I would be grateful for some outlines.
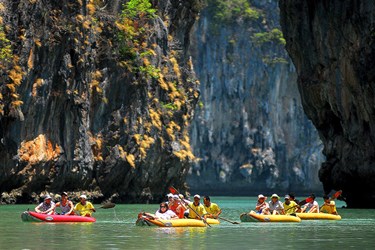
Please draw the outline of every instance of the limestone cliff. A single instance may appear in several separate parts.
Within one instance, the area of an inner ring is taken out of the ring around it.
[[[324,144],[324,154],[327,158],[319,172],[320,179],[323,183],[326,192],[335,189],[342,189],[349,207],[375,207],[375,163],[374,159],[375,151],[375,106],[374,99],[375,76],[374,72],[375,52],[375,1],[304,1],[280,0],[281,16],[281,22],[286,39],[287,49],[296,67],[298,75],[298,84],[305,112],[315,125]]]
[[[224,194],[253,195],[259,192],[285,192],[292,191],[305,194],[313,191],[322,194],[321,184],[318,178],[318,170],[324,158],[321,152],[322,144],[314,127],[304,114],[296,82],[297,74],[284,49],[284,41],[280,32],[278,5],[278,1],[211,0],[202,12],[193,34],[193,44],[192,49],[195,71],[201,83],[200,87],[201,95],[192,125],[191,138],[194,154],[200,159],[193,165],[188,181],[193,190],[205,190],[209,193]]]
[[[17,202],[29,202],[43,191],[54,192],[87,190],[96,192],[98,201],[110,198],[114,201],[135,202],[159,201],[166,191],[169,184],[173,184],[185,192],[184,182],[190,162],[194,157],[190,149],[188,128],[199,93],[189,58],[186,54],[191,26],[195,21],[201,5],[199,0],[170,1],[144,0],[140,1],[78,0],[0,0],[0,138],[0,192],[9,196],[10,192]]]

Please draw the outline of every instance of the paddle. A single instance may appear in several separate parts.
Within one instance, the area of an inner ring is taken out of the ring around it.
[[[106,203],[100,206],[99,208],[104,209],[108,209],[113,208],[117,205],[114,203],[108,202],[110,203]],[[86,209],[82,210],[72,210],[76,213],[80,214],[80,212],[87,211],[91,211],[91,209]]]
[[[149,227],[150,225],[148,221],[149,220],[155,220],[159,222],[165,226],[168,226],[165,223],[158,219],[154,216],[148,213],[143,212],[139,214],[138,217],[138,218],[143,217],[145,217],[145,220],[144,220]]]
[[[240,224],[240,223],[235,221],[231,221],[225,218],[221,217],[218,216],[219,219],[226,221],[233,224]]]
[[[307,203],[311,202],[312,200],[313,202],[313,198],[311,197],[310,197],[306,198],[306,199],[299,202],[298,204],[287,209],[284,211],[286,212],[291,209],[299,206],[300,207],[306,204]]]
[[[203,220],[204,223],[210,227],[212,226],[206,221],[206,219],[200,216],[197,211],[192,208],[187,202],[186,204],[189,208],[190,209],[202,220]],[[179,197],[179,195],[180,193],[172,186],[170,187],[169,188],[170,192],[173,194],[177,194]],[[185,203],[180,197],[179,198],[181,202]]]
[[[336,192],[331,196],[332,197],[328,200],[331,201],[336,199],[342,194],[342,190],[340,190]],[[320,206],[319,210],[325,205],[323,204],[324,205]]]

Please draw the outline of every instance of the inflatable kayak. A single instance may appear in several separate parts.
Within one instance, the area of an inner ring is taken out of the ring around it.
[[[296,213],[296,217],[297,216],[303,220],[341,220],[341,216],[340,215],[336,215],[324,213]]]
[[[30,211],[26,211],[21,214],[21,217],[22,221],[29,222],[54,222],[52,223],[61,222],[94,222],[97,220],[93,217],[87,217],[75,215],[50,215],[42,214]]]
[[[136,222],[137,227],[138,226],[149,226],[170,227],[204,227],[208,226],[201,220],[195,219],[177,219],[169,220],[155,219],[144,216],[140,216]],[[215,225],[220,224],[220,220],[212,219],[209,218],[206,220],[209,225]]]
[[[296,216],[286,215],[266,215],[258,214],[253,211],[249,212],[251,213],[244,213],[240,215],[240,220],[243,222],[301,222],[301,220],[300,218]]]

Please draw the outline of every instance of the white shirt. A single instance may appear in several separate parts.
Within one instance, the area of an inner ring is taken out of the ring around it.
[[[160,213],[158,209],[155,214],[155,216],[159,218],[160,219],[166,220],[170,220],[173,217],[177,216],[172,210],[168,210],[164,213]]]

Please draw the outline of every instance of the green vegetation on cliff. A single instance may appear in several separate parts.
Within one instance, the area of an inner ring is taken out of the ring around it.
[[[257,19],[261,16],[260,12],[251,6],[248,0],[207,0],[207,4],[210,12],[212,13],[215,20],[219,22],[219,24],[223,23],[227,23],[234,22],[238,19],[241,18],[246,20]]]

